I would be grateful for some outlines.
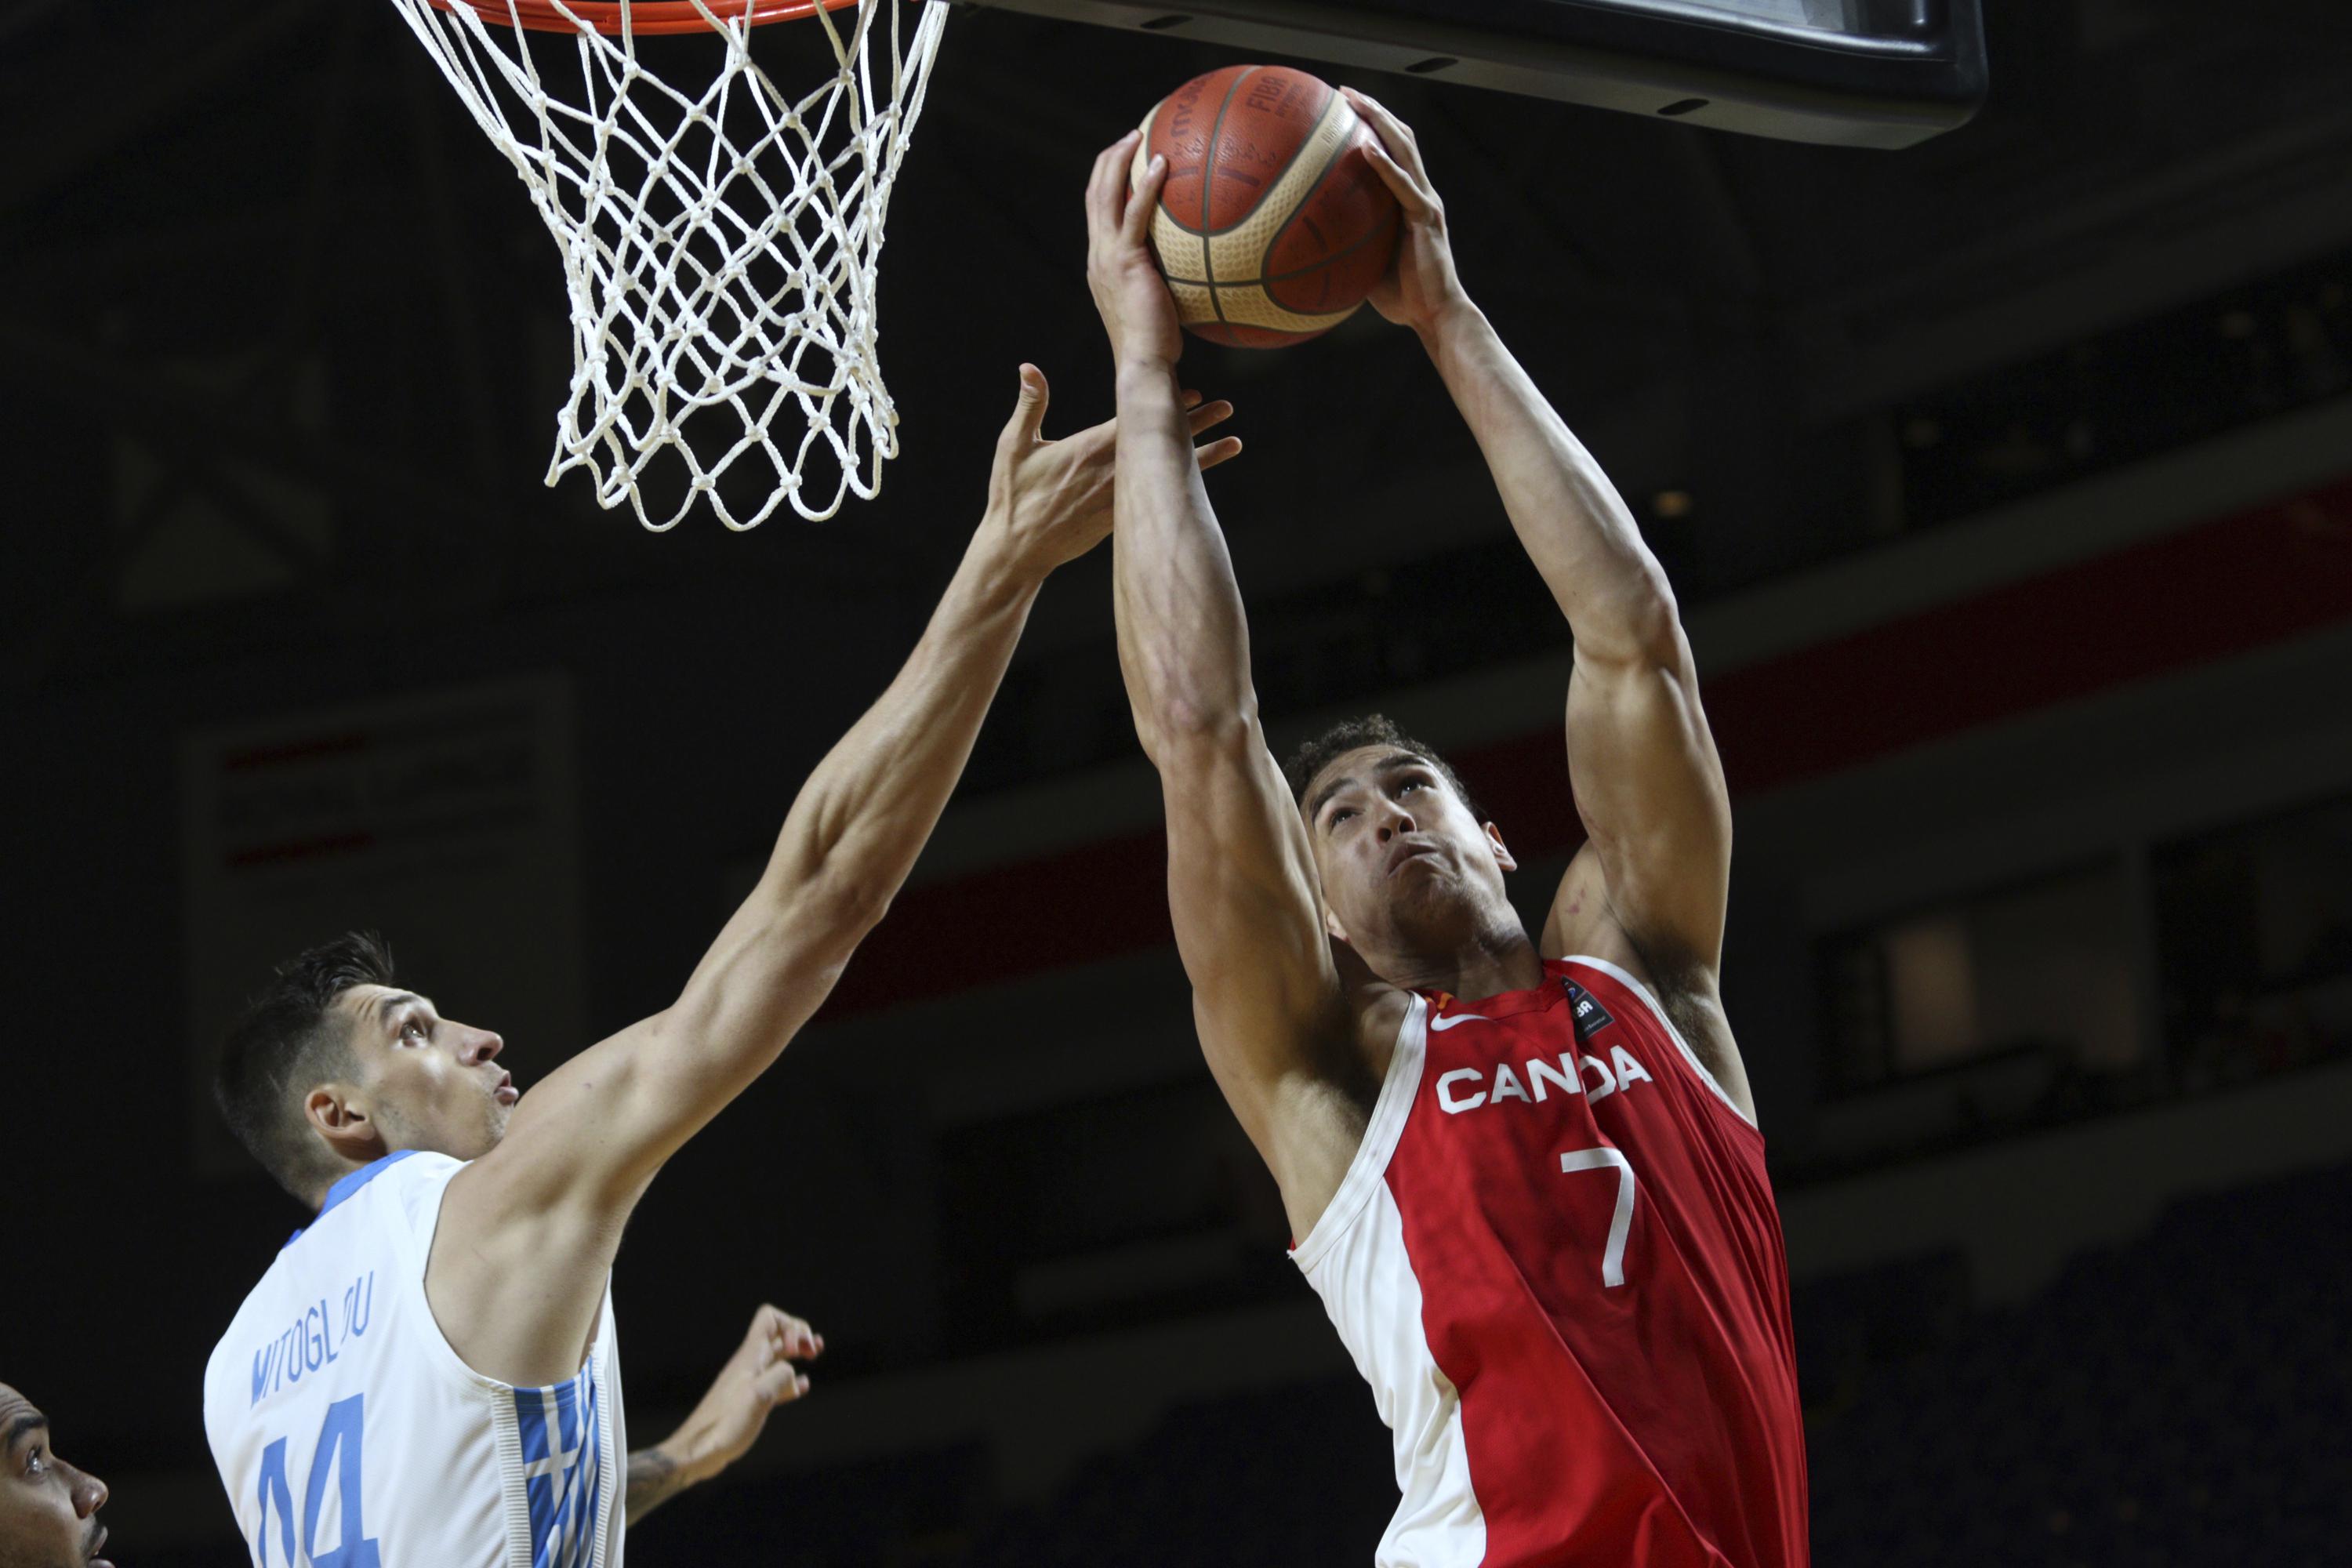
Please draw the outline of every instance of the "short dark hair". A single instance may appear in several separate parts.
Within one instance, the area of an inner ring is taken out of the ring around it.
[[[1339,721],[1297,747],[1284,766],[1284,773],[1295,801],[1303,806],[1306,794],[1317,775],[1337,757],[1364,746],[1385,745],[1414,754],[1433,767],[1475,817],[1481,816],[1476,803],[1451,765],[1432,747],[1402,732],[1390,717],[1375,712]]]
[[[277,965],[269,984],[251,998],[225,1037],[214,1086],[215,1101],[231,1130],[255,1159],[287,1190],[304,1202],[312,1202],[329,1163],[309,1136],[299,1101],[299,1093],[350,1068],[350,1028],[331,1015],[337,997],[356,985],[394,984],[394,956],[382,936],[373,931],[347,932]]]

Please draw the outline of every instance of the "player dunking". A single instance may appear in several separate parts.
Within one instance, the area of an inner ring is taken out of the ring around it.
[[[1110,526],[1114,439],[1108,426],[1044,442],[1045,378],[1024,366],[1020,402],[998,445],[984,517],[919,645],[889,688],[808,777],[786,816],[766,871],[668,1008],[572,1057],[521,1097],[499,1062],[499,1037],[440,1016],[429,1000],[397,986],[380,946],[352,936],[295,960],[234,1030],[219,1082],[223,1110],[253,1154],[318,1216],[271,1264],[214,1353],[205,1376],[205,1425],[218,1468],[256,1568],[618,1568],[626,1525],[743,1451],[773,1405],[805,1385],[793,1364],[822,1348],[806,1324],[767,1309],[713,1392],[673,1440],[631,1457],[625,1443],[609,1275],[627,1219],[665,1163],[766,1069],[825,996],[905,879],[952,791],[1045,575],[1099,542]],[[1232,413],[1220,402],[1188,416],[1197,431]],[[1239,450],[1229,437],[1199,449],[1204,466]]]
[[[1139,733],[1164,786],[1171,913],[1208,1065],[1280,1186],[1302,1271],[1320,1295],[1391,1427],[1402,1501],[1375,1556],[1383,1568],[1799,1567],[1807,1561],[1806,1476],[1781,1238],[1747,1083],[1717,987],[1731,838],[1727,799],[1673,595],[1618,496],[1464,292],[1412,133],[1373,100],[1349,94],[1386,150],[1372,158],[1407,218],[1396,266],[1371,302],[1418,334],[1480,444],[1517,535],[1568,618],[1576,647],[1566,710],[1570,779],[1587,832],[1537,940],[1504,897],[1512,856],[1440,758],[1378,718],[1342,726],[1306,750],[1286,778],[1268,752],[1258,719],[1242,600],[1205,493],[1185,457],[1178,320],[1144,236],[1167,171],[1157,158],[1129,200],[1132,135],[1099,156],[1088,192],[1089,280],[1117,356],[1119,465],[1114,581],[1120,657]]]

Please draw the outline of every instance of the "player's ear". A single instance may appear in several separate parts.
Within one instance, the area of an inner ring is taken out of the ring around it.
[[[331,1083],[316,1086],[305,1099],[303,1110],[307,1123],[338,1155],[365,1163],[383,1155],[383,1141],[363,1097],[347,1084]]]
[[[1517,869],[1517,862],[1505,843],[1497,825],[1490,821],[1482,825],[1491,851],[1501,868],[1507,872]]]

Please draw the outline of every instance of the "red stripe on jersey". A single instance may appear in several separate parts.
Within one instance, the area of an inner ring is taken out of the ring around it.
[[[1433,1358],[1459,1391],[1470,1479],[1487,1527],[1486,1568],[1576,1563],[1802,1568],[1808,1560],[1806,1472],[1782,1240],[1759,1133],[1711,1085],[1643,994],[1606,966],[1573,959],[1547,963],[1544,985],[1466,1004],[1447,996],[1432,1005],[1421,1086],[1385,1173],[1423,1296],[1423,1325]]]

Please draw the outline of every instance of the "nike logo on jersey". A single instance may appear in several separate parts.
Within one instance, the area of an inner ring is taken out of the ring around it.
[[[1428,1026],[1433,1031],[1443,1032],[1467,1021],[1486,1019],[1486,1016],[1472,1014],[1462,1014],[1444,1017],[1432,1018]]]
[[[1535,1057],[1517,1065],[1496,1064],[1492,1070],[1475,1067],[1459,1068],[1439,1076],[1435,1091],[1441,1109],[1452,1115],[1514,1100],[1530,1104],[1542,1102],[1554,1089],[1564,1094],[1583,1094],[1594,1103],[1637,1082],[1654,1083],[1652,1077],[1622,1045],[1612,1047],[1607,1062],[1592,1055],[1562,1052],[1555,1061]]]

